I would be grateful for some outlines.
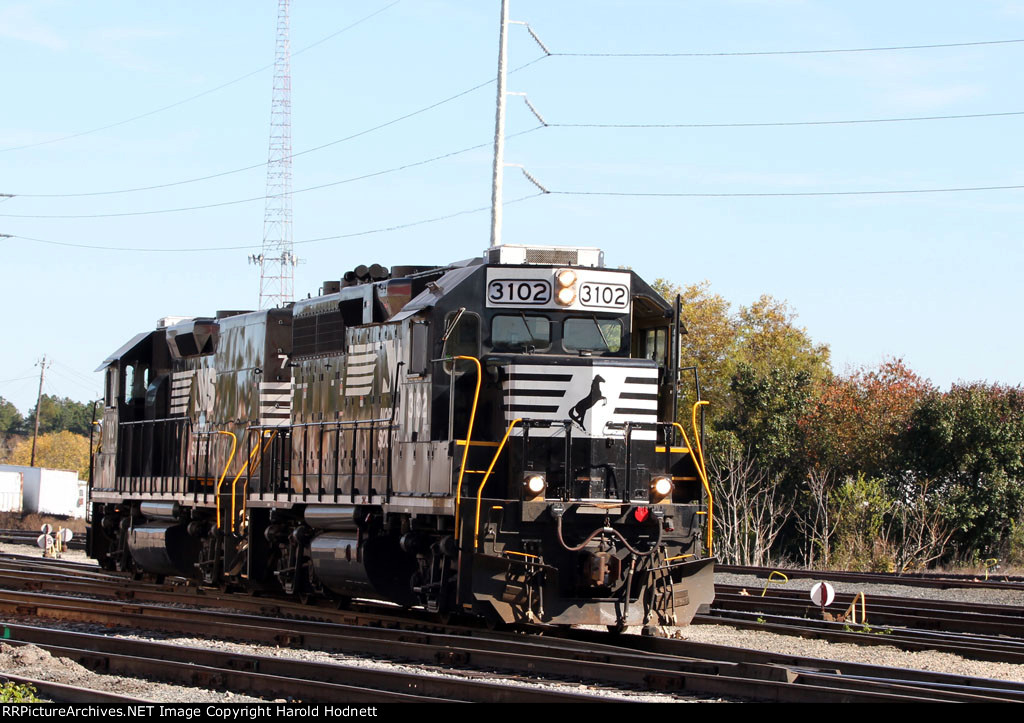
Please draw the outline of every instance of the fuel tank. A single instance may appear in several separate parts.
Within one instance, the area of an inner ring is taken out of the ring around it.
[[[347,597],[360,597],[394,602],[401,605],[412,605],[419,601],[412,590],[412,577],[416,569],[415,559],[403,552],[397,542],[389,538],[361,539],[356,532],[327,532],[319,535],[310,542],[310,556],[315,574],[323,585],[334,592]]]
[[[195,565],[199,558],[199,544],[197,539],[187,534],[187,525],[165,521],[153,521],[133,528],[129,535],[128,542],[130,551],[137,564],[145,571],[153,574],[177,576],[193,576],[195,572]]]

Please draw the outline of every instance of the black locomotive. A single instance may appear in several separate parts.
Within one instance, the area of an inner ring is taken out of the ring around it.
[[[714,597],[710,499],[702,453],[698,401],[686,426],[676,423],[681,371],[678,367],[679,314],[633,271],[605,269],[598,249],[502,245],[478,258],[441,267],[361,267],[324,286],[321,295],[275,309],[160,320],[157,329],[139,334],[105,360],[106,384],[102,437],[90,483],[92,514],[88,551],[106,568],[195,578],[205,584],[339,599],[372,598],[444,612],[461,611],[498,621],[604,625],[685,624]]]

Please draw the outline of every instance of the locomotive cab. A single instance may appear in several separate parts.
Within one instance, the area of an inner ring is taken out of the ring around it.
[[[460,597],[508,622],[530,620],[567,624],[628,625],[652,622],[684,624],[713,597],[713,560],[703,554],[708,517],[702,455],[683,438],[698,440],[696,424],[689,437],[675,419],[679,371],[671,338],[678,324],[672,308],[632,270],[603,270],[599,250],[507,247],[490,250],[487,264],[436,307],[444,320],[438,352],[446,377],[435,392],[435,420],[460,447],[452,459],[457,502],[456,529],[463,568],[472,560],[471,591],[460,584]],[[486,299],[470,312],[469,298]]]

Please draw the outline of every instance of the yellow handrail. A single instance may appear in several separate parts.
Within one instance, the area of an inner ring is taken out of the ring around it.
[[[217,527],[219,530],[221,526],[220,493],[222,484],[235,455],[237,444],[237,437],[233,432],[229,432],[218,430],[217,434],[230,435],[232,438],[232,446],[229,458],[225,466],[215,489],[216,507],[216,517]]]
[[[852,622],[854,625],[858,624],[856,609],[856,605],[859,598],[861,605],[861,615],[860,624],[866,625],[866,598],[862,590],[854,596],[852,601],[843,618],[852,618]]]
[[[232,482],[231,490],[232,498],[231,532],[235,533],[236,517],[236,485],[244,471],[248,470],[250,476],[253,471],[256,458],[258,453],[263,454],[277,433],[275,430],[270,436],[266,444],[261,449],[258,443],[250,453],[248,464],[243,466],[236,475]],[[247,493],[248,478],[243,485],[243,504],[242,513],[245,514],[245,496]]]
[[[459,540],[460,521],[461,489],[469,450],[472,440],[472,435],[482,379],[482,368],[478,359],[470,356],[454,356],[453,360],[464,360],[471,361],[475,364],[477,373],[475,390],[467,434],[463,457],[458,479],[455,503],[455,539]],[[454,386],[454,363],[453,365],[452,385]]]
[[[997,568],[999,563],[999,560],[995,558],[989,558],[984,561],[985,569],[985,580],[987,581],[989,576],[989,572]]]
[[[789,581],[787,576],[783,573],[773,570],[769,575],[766,581],[765,587],[762,591],[761,597],[764,597],[770,583],[781,579],[782,583],[785,584]]]
[[[707,475],[706,464],[701,441],[701,436],[698,429],[697,420],[697,411],[701,406],[710,404],[707,400],[696,401],[692,408],[691,421],[693,433],[701,468],[701,476],[708,498],[708,556],[713,555],[713,523],[713,500]]]
[[[673,422],[673,426],[679,431],[688,449],[707,496],[708,500],[707,529],[707,552],[710,557],[713,553],[713,499],[707,477],[707,473],[702,463],[703,457],[701,448],[699,446],[695,449],[690,443],[684,428],[677,422]]]
[[[480,510],[483,490],[504,447],[514,427],[523,421],[522,418],[517,418],[511,422],[479,486],[476,503],[476,515],[474,531],[474,552],[478,546],[478,541]]]

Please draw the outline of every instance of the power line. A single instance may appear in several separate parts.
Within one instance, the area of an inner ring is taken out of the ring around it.
[[[90,384],[77,380],[55,369],[50,369],[51,373],[61,378],[66,383],[70,383],[82,389],[87,389],[92,394],[96,393],[98,384],[94,383]]]
[[[554,57],[627,57],[643,58],[650,57],[709,57],[764,56],[787,55],[855,53],[947,48],[1022,43],[1024,39],[1008,39],[1004,40],[948,43],[871,47],[820,49],[753,51],[637,53],[556,52],[549,54]]]
[[[0,384],[11,383],[21,381],[28,379],[35,379],[35,374],[27,376],[19,377],[11,379],[4,380],[0,380]]]
[[[704,198],[745,198],[899,195],[1004,191],[1024,189],[1024,185],[997,185],[991,186],[957,187],[914,189],[897,189],[833,191],[787,192],[627,192],[571,190],[548,190],[521,197],[504,203],[506,206],[543,195],[621,197]],[[168,253],[209,252],[256,249],[260,246],[248,245],[213,247],[160,248],[104,246],[54,241],[16,234],[7,234],[7,238],[16,238],[32,242],[65,247],[93,250]],[[412,222],[362,231],[295,241],[295,245],[359,237],[409,228],[489,210],[489,205]]]
[[[1024,111],[1006,111],[989,113],[883,118],[800,121],[706,123],[653,123],[631,124],[596,123],[545,123],[532,129],[511,135],[510,138],[537,130],[542,127],[562,128],[630,129],[737,128],[848,125],[973,119],[1022,116]],[[273,196],[264,195],[229,201],[186,207],[145,211],[101,214],[63,215],[0,214],[0,217],[42,219],[52,218],[75,219],[146,215],[198,210],[265,200]],[[478,149],[489,144],[481,144],[420,161],[368,174],[296,190],[292,193],[300,193],[348,183],[390,173],[433,162]],[[166,186],[153,186],[146,188],[118,191],[72,194],[15,194],[27,198],[57,198],[101,195],[127,192],[133,190],[149,190]],[[331,143],[339,143],[384,127],[379,126]],[[293,157],[324,148],[324,145],[296,153]],[[388,123],[393,123],[411,116],[404,116]],[[265,165],[259,164],[242,170],[247,170]],[[459,97],[470,91],[466,91],[458,96],[452,96],[449,100]]]
[[[273,67],[271,63],[213,88],[170,104],[126,119],[88,130],[56,138],[24,145],[4,148],[0,149],[0,153],[26,149],[55,143],[80,137],[123,125],[138,120],[175,108],[192,101],[231,86]],[[331,34],[297,51],[292,55],[297,55],[325,42],[348,30],[353,28],[398,4],[402,0],[396,0],[390,4]]]
[[[70,366],[51,358],[51,363],[61,368],[66,372],[78,377],[80,380],[91,383],[94,383],[95,377],[83,373]]]
[[[576,123],[548,123],[508,136],[511,138],[543,128],[633,129],[736,128],[822,126],[938,121],[1022,116],[1024,111],[1009,111],[988,113],[885,118],[764,122],[630,124]],[[93,214],[0,214],[0,217],[36,219],[80,219],[151,215],[200,210],[260,201],[276,197],[272,194],[202,205],[142,211]],[[448,158],[485,147],[488,142],[408,164],[350,178],[296,190],[292,193],[301,193],[349,183],[416,167]],[[310,149],[299,153],[307,153],[318,149]],[[55,197],[51,196],[25,196],[30,197]]]
[[[635,124],[558,123],[549,123],[547,127],[576,128],[633,129],[710,128],[778,127],[890,123],[1003,117],[1024,115],[1024,111],[1012,111],[991,113],[885,118],[806,121],[768,122],[695,123]]]
[[[254,202],[279,197],[284,193],[276,193],[202,205],[142,211],[95,214],[65,215],[0,214],[0,217],[39,219],[73,219],[104,218],[151,215],[208,209]],[[439,161],[490,146],[491,142],[486,142],[426,159],[383,170],[291,191],[290,194],[295,194],[327,188],[385,175]],[[545,126],[536,127],[510,135],[509,139],[539,130]]]
[[[701,198],[720,197],[798,197],[831,196],[886,195],[973,192],[1016,190],[1024,189],[1024,185],[1004,185],[998,186],[961,187],[916,189],[900,189],[798,192],[725,192],[721,193],[701,192],[623,192],[601,191],[549,191],[553,195],[627,197],[697,197]]]
[[[189,252],[209,252],[260,249],[259,245],[243,245],[215,247],[167,248],[122,247],[83,244],[55,241],[14,234],[6,236],[33,242],[64,247],[94,250],[168,253]],[[491,206],[487,205],[478,208],[468,209],[444,215],[396,225],[343,234],[294,241],[294,245],[315,243],[330,240],[336,240],[359,237],[405,229],[446,220],[460,216],[472,214],[490,210]],[[544,193],[535,193],[503,203],[507,206],[539,196]]]
[[[122,189],[92,192],[53,194],[1,194],[8,196],[24,198],[64,198],[109,195],[155,190],[209,180],[265,167],[267,162],[255,164],[204,176],[160,184]],[[401,116],[342,138],[294,153],[289,158],[295,158],[361,137],[432,110],[494,83],[494,78],[446,98]],[[541,56],[510,71],[512,73],[520,71],[544,59],[549,56]]]

